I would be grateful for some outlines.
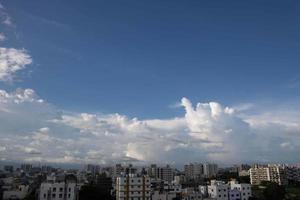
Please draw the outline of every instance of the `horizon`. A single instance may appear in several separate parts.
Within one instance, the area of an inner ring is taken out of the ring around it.
[[[77,0],[71,2],[58,0],[48,1],[34,0],[30,1],[0,0],[0,162],[61,163],[65,165],[91,163],[103,165],[122,162],[141,163],[171,163],[178,165],[201,160],[224,165],[236,163],[300,163],[300,56],[300,2],[264,1],[241,2],[232,0],[228,1],[159,1],[143,2],[135,0],[127,2],[117,0],[113,2],[95,1],[84,2]]]

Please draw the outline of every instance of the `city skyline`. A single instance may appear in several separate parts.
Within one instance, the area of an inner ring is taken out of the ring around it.
[[[134,1],[129,2],[73,1],[71,8],[68,1],[2,1],[0,6],[0,157],[2,162],[31,162],[77,164],[95,163],[104,165],[118,162],[183,164],[191,162],[212,162],[220,164],[266,162],[273,163],[299,163],[300,143],[300,72],[299,63],[300,26],[299,2],[265,1],[242,2],[232,1],[201,2],[161,1],[146,2]]]

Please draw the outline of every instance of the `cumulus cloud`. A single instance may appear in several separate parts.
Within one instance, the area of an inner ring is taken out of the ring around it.
[[[297,160],[299,152],[299,134],[295,134],[300,128],[295,124],[297,120],[292,123],[281,123],[280,116],[275,120],[275,115],[269,121],[264,112],[259,116],[253,116],[245,114],[241,116],[232,107],[225,107],[216,102],[199,103],[194,107],[187,98],[183,98],[181,103],[186,112],[184,116],[167,119],[150,119],[142,120],[115,113],[109,114],[76,113],[68,111],[62,111],[38,97],[33,89],[19,89],[12,92],[0,90],[0,157],[4,160],[39,162],[72,163],[92,163],[107,164],[117,162],[143,162],[174,163],[181,164],[192,161],[212,161],[226,163],[245,161],[284,161],[289,162]],[[264,118],[258,123],[255,119]]]
[[[7,48],[1,48],[0,46],[0,80],[3,81],[12,81],[16,72],[23,69],[28,65],[32,63],[32,61],[31,57],[27,52],[27,51],[23,49]]]

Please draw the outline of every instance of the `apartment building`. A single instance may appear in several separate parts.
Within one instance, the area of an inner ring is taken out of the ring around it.
[[[201,177],[203,174],[203,165],[200,163],[191,163],[184,166],[184,172],[185,176],[189,179],[195,179]]]
[[[249,170],[250,176],[250,180],[251,184],[256,185],[262,184],[261,183],[262,181],[266,181],[275,182],[279,184],[280,185],[286,185],[287,183],[287,182],[284,169],[282,166],[270,165],[266,167],[262,167],[256,166],[254,167]]]
[[[150,195],[151,187],[150,178],[147,176],[139,176],[131,174],[129,175],[117,177],[116,182],[116,200],[150,200],[151,194]]]
[[[229,186],[223,182],[221,181],[214,181],[216,180],[211,181],[211,183],[212,184],[207,186],[208,197],[213,198],[216,200],[228,200],[228,198]]]
[[[250,184],[242,183],[238,183],[237,181],[233,180],[234,181],[230,181],[229,186],[230,186],[229,195],[230,200],[239,199],[236,197],[240,196],[240,199],[243,200],[248,200],[252,195],[251,185]]]
[[[39,195],[39,200],[77,200],[78,198],[79,187],[78,186],[76,180],[77,179],[72,176],[67,176],[63,179],[59,178],[54,178],[52,177],[48,179],[45,182],[41,183]]]
[[[203,173],[204,177],[215,177],[217,175],[218,171],[218,165],[216,164],[206,163],[204,164],[203,165]]]
[[[234,181],[230,181],[230,182],[226,184],[222,181],[220,181],[212,180],[210,185],[206,186],[200,186],[199,189],[202,195],[205,197],[211,198],[215,200],[249,200],[249,199],[252,195],[251,189],[251,185],[249,184],[239,184],[238,182]]]

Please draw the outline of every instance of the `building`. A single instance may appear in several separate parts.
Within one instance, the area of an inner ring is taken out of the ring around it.
[[[3,200],[18,199],[24,199],[26,196],[30,191],[30,190],[28,185],[19,185],[18,188],[17,188],[13,190],[8,190],[3,192],[2,198]]]
[[[113,177],[117,177],[121,175],[124,171],[124,169],[121,164],[116,164],[114,168],[113,169]]]
[[[23,172],[28,172],[32,169],[32,165],[30,164],[22,164],[21,166],[21,170],[25,171]]]
[[[204,177],[208,178],[210,177],[214,177],[216,176],[218,172],[218,168],[217,164],[214,164],[207,163],[203,164],[203,173]]]
[[[168,165],[166,167],[162,167],[156,168],[156,175],[158,179],[164,180],[169,182],[170,184],[173,181],[174,177],[173,169]]]
[[[47,181],[41,183],[39,195],[39,200],[77,200],[78,198],[79,187],[78,187],[76,179],[74,176],[69,176],[67,175],[63,180],[59,178],[51,177],[47,178]]]
[[[129,175],[117,177],[116,182],[116,200],[150,200],[151,194],[151,187],[150,178],[147,176],[138,176],[131,174]]]
[[[240,184],[234,180],[226,184],[222,181],[211,180],[211,185],[205,186],[199,186],[199,189],[201,193],[204,197],[207,197],[216,200],[250,200],[248,199],[252,196],[251,185],[249,184],[243,184],[245,183]]]
[[[289,183],[291,183],[300,182],[300,168],[294,167],[285,167],[284,169],[286,178]]]
[[[151,164],[151,165],[148,169],[148,173],[149,177],[156,179],[157,177],[157,168],[156,164]]]
[[[195,179],[200,178],[203,174],[203,165],[200,163],[191,163],[189,164],[184,166],[184,172],[185,176],[189,179]]]
[[[97,172],[98,174],[100,170],[100,166],[91,164],[87,164],[85,167],[85,171],[93,176],[97,175],[96,174]]]
[[[234,180],[232,181],[230,181],[229,186],[230,184],[229,196],[230,200],[240,199],[238,198],[237,198],[239,195],[241,200],[248,200],[252,195],[251,185],[249,184],[244,183],[240,183],[240,184]]]
[[[6,165],[6,167],[5,165],[3,169],[5,170],[3,171],[12,172],[14,171],[14,167],[11,165]]]
[[[174,200],[172,199],[176,198],[176,193],[172,192],[164,191],[154,191],[151,197],[152,200]]]
[[[254,167],[249,170],[250,176],[250,180],[251,184],[256,185],[262,184],[261,183],[262,181],[266,181],[275,182],[279,184],[280,185],[286,185],[287,183],[287,182],[284,169],[282,166],[272,165],[270,165],[266,167],[262,167],[256,166]]]
[[[181,199],[184,200],[202,200],[202,195],[199,191],[195,191],[194,188],[186,188],[182,190]]]
[[[228,200],[228,195],[229,189],[228,185],[221,181],[217,181],[213,180],[211,181],[211,185],[208,185],[207,188],[208,197],[213,198],[216,200]]]

